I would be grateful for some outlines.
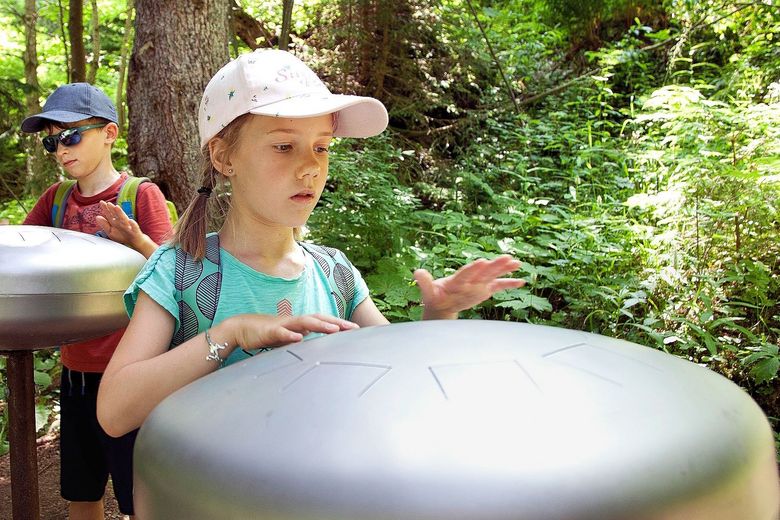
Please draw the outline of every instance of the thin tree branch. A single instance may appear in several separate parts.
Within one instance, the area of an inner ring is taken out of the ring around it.
[[[514,92],[504,73],[503,68],[494,51],[487,35],[478,17],[477,13],[472,4],[471,0],[467,0],[467,3],[485,41],[489,51],[497,67],[504,82],[515,107],[515,111],[519,114],[520,110],[518,103],[515,97]]]
[[[3,184],[6,190],[11,194],[14,199],[26,214],[29,214],[29,212],[22,202],[8,184],[5,179],[1,174],[0,176],[0,180]]]
[[[120,56],[119,75],[115,99],[118,116],[119,133],[123,135],[126,125],[126,115],[124,99],[125,89],[125,81],[126,77],[130,46],[130,40],[133,29],[132,25],[134,8],[134,0],[127,0],[126,9],[126,17],[124,27],[124,33],[121,45]]]
[[[96,79],[98,69],[100,65],[100,53],[101,47],[100,36],[99,17],[97,0],[91,0],[91,27],[92,49],[92,60],[90,64],[87,80],[90,83],[94,84]]]
[[[67,82],[70,83],[71,74],[70,59],[68,43],[68,39],[66,34],[64,18],[64,11],[62,3],[62,0],[58,0],[58,6],[59,12],[58,19],[60,27],[65,59],[65,65]]]
[[[289,44],[289,39],[291,27],[292,13],[294,4],[294,0],[283,0],[283,17],[281,31],[279,39],[279,49],[284,50],[288,50]]]
[[[247,13],[237,4],[236,0],[232,0],[231,5],[231,27],[234,34],[253,50],[254,50],[264,45],[257,44],[257,40],[261,37],[266,41],[265,47],[273,47],[274,36],[262,23]]]

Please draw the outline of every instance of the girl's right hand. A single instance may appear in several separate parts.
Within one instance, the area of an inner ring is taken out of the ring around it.
[[[288,317],[279,317],[261,314],[245,314],[229,318],[215,328],[220,328],[224,325],[227,330],[218,336],[225,338],[229,345],[235,345],[248,350],[266,347],[278,347],[301,341],[307,335],[311,333],[318,333],[329,334],[346,330],[360,328],[355,323],[335,317],[321,314],[316,314]],[[218,337],[213,332],[211,337]]]

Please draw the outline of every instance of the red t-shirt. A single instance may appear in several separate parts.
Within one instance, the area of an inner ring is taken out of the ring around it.
[[[76,184],[71,192],[67,201],[62,228],[92,234],[100,230],[95,217],[100,214],[100,200],[115,203],[120,189],[128,174],[122,173],[117,181],[104,191],[88,198],[81,195]],[[136,219],[142,231],[159,245],[170,237],[172,228],[164,196],[155,183],[145,182],[139,185],[136,200]],[[124,328],[103,337],[63,346],[61,350],[61,358],[63,365],[72,370],[84,372],[104,372],[109,360],[124,332]],[[54,183],[39,199],[24,221],[28,225],[51,226],[53,221],[51,213],[55,194],[59,183]]]

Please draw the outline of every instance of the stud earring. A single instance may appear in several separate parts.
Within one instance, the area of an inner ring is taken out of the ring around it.
[[[228,169],[228,174],[233,174],[233,169],[231,168]]]

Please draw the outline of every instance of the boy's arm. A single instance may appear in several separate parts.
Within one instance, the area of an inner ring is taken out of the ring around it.
[[[136,200],[136,219],[142,232],[148,236],[154,243],[161,244],[171,238],[172,234],[172,225],[166,201],[164,196],[157,185],[151,182],[145,182],[139,185]]]
[[[56,183],[48,188],[44,194],[39,198],[34,206],[24,219],[23,224],[27,225],[52,226],[52,217],[51,215],[53,202],[57,187],[59,183]]]

